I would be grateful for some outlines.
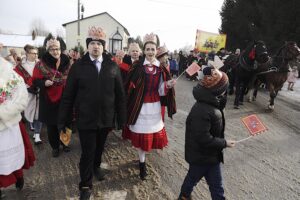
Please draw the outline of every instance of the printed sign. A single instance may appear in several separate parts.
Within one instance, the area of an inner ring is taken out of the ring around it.
[[[252,136],[259,134],[262,132],[266,131],[268,129],[265,126],[254,113],[253,115],[252,115],[242,118],[242,121],[246,127],[249,131]]]
[[[226,34],[219,34],[207,32],[199,30],[197,30],[196,36],[195,49],[196,49],[200,52],[206,52],[204,53],[211,52],[213,49],[216,53],[220,48],[225,48],[226,42]]]

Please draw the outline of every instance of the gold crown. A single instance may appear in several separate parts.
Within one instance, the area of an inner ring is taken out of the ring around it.
[[[101,27],[97,27],[93,26],[91,27],[89,27],[88,34],[88,38],[92,38],[94,40],[105,40],[106,36],[106,35]]]
[[[55,38],[51,38],[51,39],[47,41],[46,45],[46,49],[48,49],[52,46],[55,46],[60,47],[60,42]]]
[[[157,44],[157,38],[156,34],[152,33],[148,34],[146,34],[143,39],[143,43],[144,45],[149,42],[151,42],[155,44]]]

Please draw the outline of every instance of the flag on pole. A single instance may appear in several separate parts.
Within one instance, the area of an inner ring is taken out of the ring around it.
[[[194,62],[185,70],[188,75],[191,76],[198,72],[201,68],[196,62]]]
[[[262,132],[266,131],[268,129],[265,126],[255,114],[251,114],[253,115],[250,115],[246,117],[242,118],[242,121],[250,133],[251,136],[254,136],[261,133]]]

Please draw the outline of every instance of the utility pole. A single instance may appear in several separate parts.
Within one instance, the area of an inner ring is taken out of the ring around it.
[[[77,31],[77,35],[78,47],[78,51],[80,51],[80,0],[78,0],[78,25],[77,29],[78,27]]]

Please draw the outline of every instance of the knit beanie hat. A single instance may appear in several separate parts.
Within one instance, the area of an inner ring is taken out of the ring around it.
[[[99,41],[102,45],[105,50],[105,46],[106,40],[105,42],[106,35],[101,27],[97,27],[93,26],[89,28],[88,33],[88,37],[86,39],[86,44],[88,48],[89,43],[92,41]]]
[[[225,92],[229,84],[229,83],[227,75],[216,68],[212,67],[206,67],[202,69],[202,74],[198,75],[200,76],[200,85],[210,90],[211,91],[213,95],[218,96]]]

